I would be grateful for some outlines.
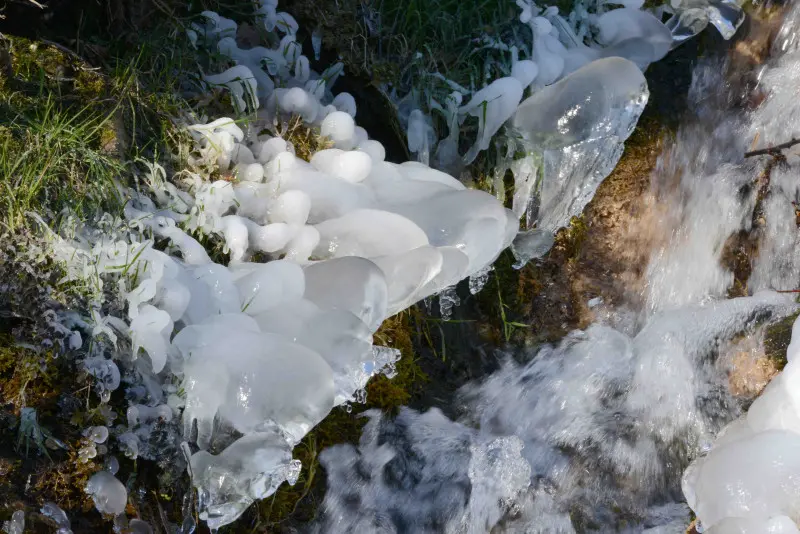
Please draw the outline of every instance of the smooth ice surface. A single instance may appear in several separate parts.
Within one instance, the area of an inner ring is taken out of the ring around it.
[[[529,228],[536,221],[537,228],[554,232],[568,223],[571,217],[579,215],[593,196],[598,186],[613,169],[622,154],[624,142],[632,132],[647,101],[649,94],[644,77],[636,65],[625,59],[612,57],[595,61],[571,74],[560,81],[536,93],[521,103],[514,116],[513,125],[533,146],[542,151],[542,159],[527,158],[513,167],[518,194],[514,198],[514,211],[518,216],[527,215]],[[537,200],[538,209],[532,209],[531,200]]]
[[[111,474],[106,471],[101,471],[92,476],[87,483],[85,490],[92,498],[98,511],[104,514],[119,514],[124,512],[127,502],[127,491],[124,485]]]

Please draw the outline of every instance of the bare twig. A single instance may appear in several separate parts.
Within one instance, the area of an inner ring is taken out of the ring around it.
[[[752,157],[760,155],[776,155],[780,153],[780,151],[787,149],[795,145],[800,144],[800,139],[793,138],[793,139],[785,143],[766,148],[755,150],[750,151],[745,153],[744,156],[745,158]]]
[[[777,293],[800,293],[800,289],[794,289],[792,290],[776,290]]]

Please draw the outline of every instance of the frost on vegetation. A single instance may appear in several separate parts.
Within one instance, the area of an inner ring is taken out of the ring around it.
[[[495,175],[500,177],[510,168],[515,176],[514,211],[518,217],[526,216],[525,228],[553,233],[582,211],[600,184],[614,168],[649,96],[642,72],[650,64],[663,58],[669,50],[702,30],[711,21],[728,40],[743,21],[743,12],[734,1],[678,0],[654,10],[643,9],[641,1],[615,3],[592,0],[578,2],[573,12],[562,16],[556,7],[541,8],[529,0],[517,0],[524,31],[514,33],[514,42],[484,38],[485,47],[499,52],[502,76],[481,87],[467,89],[435,72],[429,76],[447,90],[425,89],[424,99],[411,92],[399,104],[401,118],[407,122],[408,148],[425,164],[431,159],[437,167],[456,174],[463,165],[474,162],[479,153],[495,145],[499,153]],[[473,144],[464,155],[459,155],[460,136],[469,129],[465,123],[478,122]],[[546,251],[546,237],[517,257],[520,265]],[[431,125],[430,113],[440,113],[446,125],[446,135],[437,136]],[[502,184],[496,180],[498,198],[502,198]],[[673,14],[665,24],[661,22],[663,13]]]
[[[744,415],[727,426],[718,434],[709,451],[695,460],[684,473],[682,487],[686,500],[707,533],[800,533],[799,488],[796,481],[800,475],[800,382],[800,319],[793,324],[791,340],[786,352],[787,364],[781,373],[773,379]]]
[[[47,235],[47,253],[66,267],[66,280],[87,285],[91,308],[72,319],[88,343],[79,361],[105,404],[121,388],[129,404],[124,418],[107,409],[105,424],[87,428],[79,456],[106,466],[86,486],[101,513],[120,514],[124,508],[126,490],[114,476],[119,464],[108,452],[113,449],[131,459],[167,460],[178,469],[186,465],[198,492],[199,515],[213,529],[232,522],[253,502],[271,495],[281,483],[296,481],[300,466],[291,449],[336,406],[364,400],[366,382],[378,372],[393,377],[399,350],[373,345],[373,336],[384,319],[473,275],[480,279],[517,232],[518,219],[489,194],[466,189],[457,179],[416,162],[387,163],[383,147],[356,124],[357,106],[351,94],[330,92],[343,68],[338,63],[320,74],[311,69],[295,40],[296,22],[265,0],[257,15],[279,47],[240,49],[235,41],[236,23],[207,12],[193,29],[197,46],[218,51],[237,65],[217,82],[233,95],[234,107],[247,114],[184,125],[194,144],[187,168],[170,178],[159,164],[145,164],[138,190],[129,189],[121,218],[107,214],[86,224],[75,221]],[[299,117],[311,134],[326,139],[325,147],[301,160],[282,126]],[[211,252],[201,242],[220,246]]]

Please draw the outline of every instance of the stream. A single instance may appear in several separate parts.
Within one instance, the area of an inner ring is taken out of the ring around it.
[[[499,370],[459,390],[455,421],[435,407],[423,412],[405,408],[395,419],[373,412],[358,446],[341,445],[325,450],[320,457],[329,477],[322,517],[310,530],[335,533],[518,533],[621,532],[684,533],[691,520],[681,489],[681,475],[692,459],[708,450],[717,432],[740,414],[763,386],[764,377],[747,375],[748,365],[757,367],[766,324],[790,315],[796,309],[792,296],[769,290],[794,290],[800,281],[800,250],[795,208],[800,198],[796,156],[786,150],[785,160],[775,161],[771,156],[743,157],[748,150],[784,143],[798,134],[800,103],[795,90],[800,82],[800,53],[796,36],[800,7],[789,7],[768,59],[749,76],[728,70],[728,58],[718,54],[698,60],[688,95],[689,107],[674,138],[666,141],[650,183],[648,214],[631,224],[649,248],[649,261],[633,298],[609,305],[599,301],[591,304],[596,320],[588,329],[573,331],[558,343],[508,355]],[[727,259],[737,246],[749,251],[747,268],[736,273]],[[759,104],[747,106],[758,95]]]

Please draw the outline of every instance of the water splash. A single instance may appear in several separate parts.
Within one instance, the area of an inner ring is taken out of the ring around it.
[[[652,177],[652,194],[661,208],[656,229],[665,237],[653,240],[640,300],[632,299],[606,314],[618,318],[612,325],[601,322],[570,334],[557,345],[515,355],[498,371],[481,382],[464,386],[459,395],[462,416],[454,423],[433,410],[422,415],[406,409],[394,422],[374,415],[358,448],[343,446],[322,453],[330,481],[324,507],[323,532],[467,532],[475,517],[474,500],[490,511],[478,523],[477,531],[513,533],[628,532],[670,533],[686,531],[690,515],[680,485],[682,473],[692,459],[708,451],[718,431],[742,412],[741,396],[751,398],[763,385],[763,375],[739,388],[728,375],[740,357],[756,358],[763,330],[758,325],[786,316],[798,308],[792,297],[760,289],[797,287],[800,282],[795,204],[800,202],[795,156],[787,155],[787,167],[771,169],[769,188],[763,183],[767,162],[742,158],[758,133],[759,147],[785,142],[800,130],[800,107],[795,94],[800,72],[793,29],[800,17],[790,15],[772,50],[781,55],[756,76],[767,100],[751,112],[742,110],[742,86],[731,86],[726,79],[727,63],[718,59],[703,59],[695,70],[690,93],[690,114],[665,150]],[[481,462],[472,445],[486,446],[496,440],[503,445],[502,466],[531,474],[527,486],[494,470],[472,469]],[[735,237],[745,236],[754,242],[750,278],[738,279],[725,255]],[[751,296],[728,298],[736,281],[744,283]]]

